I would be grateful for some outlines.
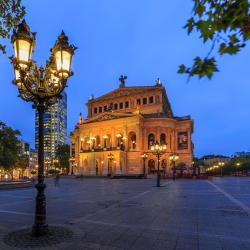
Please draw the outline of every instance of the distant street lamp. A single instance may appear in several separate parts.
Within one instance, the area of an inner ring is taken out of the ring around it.
[[[236,164],[237,168],[239,168],[241,164],[242,163],[238,162]],[[238,169],[236,169],[236,170],[237,173],[235,174],[239,175]]]
[[[160,144],[157,142],[151,146],[150,149],[153,153],[153,154],[157,156],[158,165],[157,172],[157,185],[155,186],[160,187],[160,159],[161,155],[165,153],[166,151],[167,145],[165,144]]]
[[[51,55],[49,59],[46,63],[46,67],[39,67],[38,69],[36,62],[31,59],[32,54],[35,46],[35,33],[31,32],[29,27],[24,20],[18,26],[18,31],[14,30],[11,40],[14,46],[14,51],[15,55],[11,59],[14,67],[15,79],[13,83],[18,87],[19,95],[23,100],[32,102],[38,113],[38,117],[39,129],[38,134],[39,138],[38,153],[38,183],[36,184],[37,194],[36,200],[35,221],[32,230],[32,234],[35,236],[41,236],[47,234],[49,230],[46,221],[46,198],[44,192],[46,186],[44,183],[44,112],[47,107],[55,103],[61,96],[62,92],[66,86],[68,77],[72,76],[71,65],[72,57],[76,48],[68,43],[68,38],[63,31],[57,40],[54,46],[51,50]]]
[[[145,151],[142,155],[141,153],[141,157],[143,160],[143,168],[144,178],[147,178],[146,167],[146,159],[148,158],[148,154],[146,154]]]
[[[109,161],[108,164],[108,176],[111,176],[112,174],[112,161],[114,160],[114,156],[111,152],[110,155],[109,153],[107,157]]]
[[[196,164],[193,160],[192,162],[192,168],[193,172],[192,175],[195,176],[196,176]]]
[[[223,168],[225,164],[224,162],[219,162],[218,165],[220,166],[221,178],[223,175]]]
[[[173,153],[169,156],[169,160],[173,163],[173,179],[175,182],[176,176],[176,162],[179,158],[179,155],[174,152],[175,153]]]

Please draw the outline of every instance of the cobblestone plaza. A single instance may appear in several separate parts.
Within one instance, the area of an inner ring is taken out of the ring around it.
[[[227,249],[250,249],[250,221],[249,217],[250,195],[250,178],[246,177],[238,178],[215,178],[211,180],[178,180],[174,182],[170,180],[163,180],[161,188],[155,188],[155,177],[144,180],[86,179],[78,179],[68,177],[60,179],[60,187],[55,187],[52,179],[46,179],[46,186],[48,223],[52,226],[63,226],[73,232],[73,236],[64,242],[40,249],[168,249],[191,250],[202,249],[206,250]],[[34,206],[35,188],[26,188],[28,189],[0,190],[0,232],[1,236],[0,249],[16,249],[5,244],[3,239],[8,232],[32,226],[34,216]]]

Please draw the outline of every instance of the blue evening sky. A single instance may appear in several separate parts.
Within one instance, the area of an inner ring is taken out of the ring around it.
[[[74,76],[68,81],[68,133],[73,129],[78,119],[79,112],[83,112],[85,118],[87,110],[85,104],[92,92],[96,97],[117,88],[119,84],[118,79],[121,73],[128,76],[127,85],[153,85],[158,76],[165,85],[175,116],[191,115],[194,120],[194,130],[193,139],[195,146],[195,155],[200,156],[206,154],[223,154],[230,155],[237,151],[248,150],[250,146],[250,97],[250,66],[249,62],[250,48],[246,48],[236,56],[226,56],[219,61],[220,73],[217,73],[211,81],[205,79],[199,80],[195,78],[188,82],[185,76],[177,74],[178,65],[182,63],[190,64],[196,55],[205,56],[210,47],[204,46],[196,33],[189,37],[183,27],[192,10],[192,0],[178,0],[174,1],[158,0],[56,0],[31,1],[23,1],[27,11],[26,20],[32,30],[37,32],[37,44],[33,58],[40,64],[44,64],[49,55],[49,50],[53,45],[58,34],[64,29],[69,38],[78,48],[73,63]],[[13,53],[11,44],[7,41],[7,54],[0,57],[0,119],[13,127],[21,130],[23,139],[34,145],[34,111],[29,104],[17,97],[17,88],[10,83],[13,78],[13,70],[8,58]]]

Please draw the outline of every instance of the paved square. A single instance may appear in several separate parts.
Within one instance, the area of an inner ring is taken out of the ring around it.
[[[155,188],[155,177],[145,180],[138,180],[82,179],[74,179],[70,177],[60,179],[60,187],[55,187],[52,179],[46,179],[47,187],[46,192],[48,221],[49,225],[63,225],[74,231],[74,239],[47,249],[172,249],[187,250],[250,249],[250,178],[215,178],[211,181],[205,180],[178,180],[174,182],[170,180],[162,180],[163,187]],[[34,200],[36,192],[34,188],[28,189],[0,190],[0,230],[1,238],[8,232],[32,225],[34,217]],[[14,249],[5,245],[1,239],[0,249]]]

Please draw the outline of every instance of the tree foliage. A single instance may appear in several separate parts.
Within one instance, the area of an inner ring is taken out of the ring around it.
[[[187,67],[184,64],[180,65],[178,73],[186,74],[190,77],[196,75],[200,78],[206,77],[211,78],[215,72],[218,72],[217,62],[218,56],[222,56],[226,54],[231,55],[237,54],[246,44],[246,43],[250,38],[250,16],[249,9],[250,5],[248,0],[193,0],[194,2],[193,14],[188,20],[184,28],[187,29],[188,35],[194,31],[197,31],[204,43],[211,43],[211,48],[207,55],[203,58],[197,56],[194,60],[193,66]]]
[[[18,155],[20,148],[20,144],[17,136],[21,135],[20,134],[19,130],[14,130],[1,121],[0,122],[0,166],[7,170],[7,171],[11,169],[15,166]]]
[[[19,154],[16,159],[15,165],[15,169],[16,168],[24,170],[28,168],[28,163],[29,163],[27,155],[25,155]]]
[[[65,168],[69,169],[69,165],[70,151],[70,146],[68,144],[64,144],[62,145],[58,145],[56,153],[56,158],[58,159],[59,163],[59,167],[61,168]]]
[[[13,28],[16,28],[25,14],[25,9],[21,4],[21,0],[0,0],[0,37],[4,39],[9,39],[11,34],[10,34]],[[5,53],[6,53],[5,48],[6,46],[0,43],[0,52]]]
[[[20,171],[19,178],[23,178],[23,174],[24,170],[28,168],[29,167],[28,164],[29,163],[27,155],[19,154],[17,157],[15,165],[15,168],[19,170]]]

